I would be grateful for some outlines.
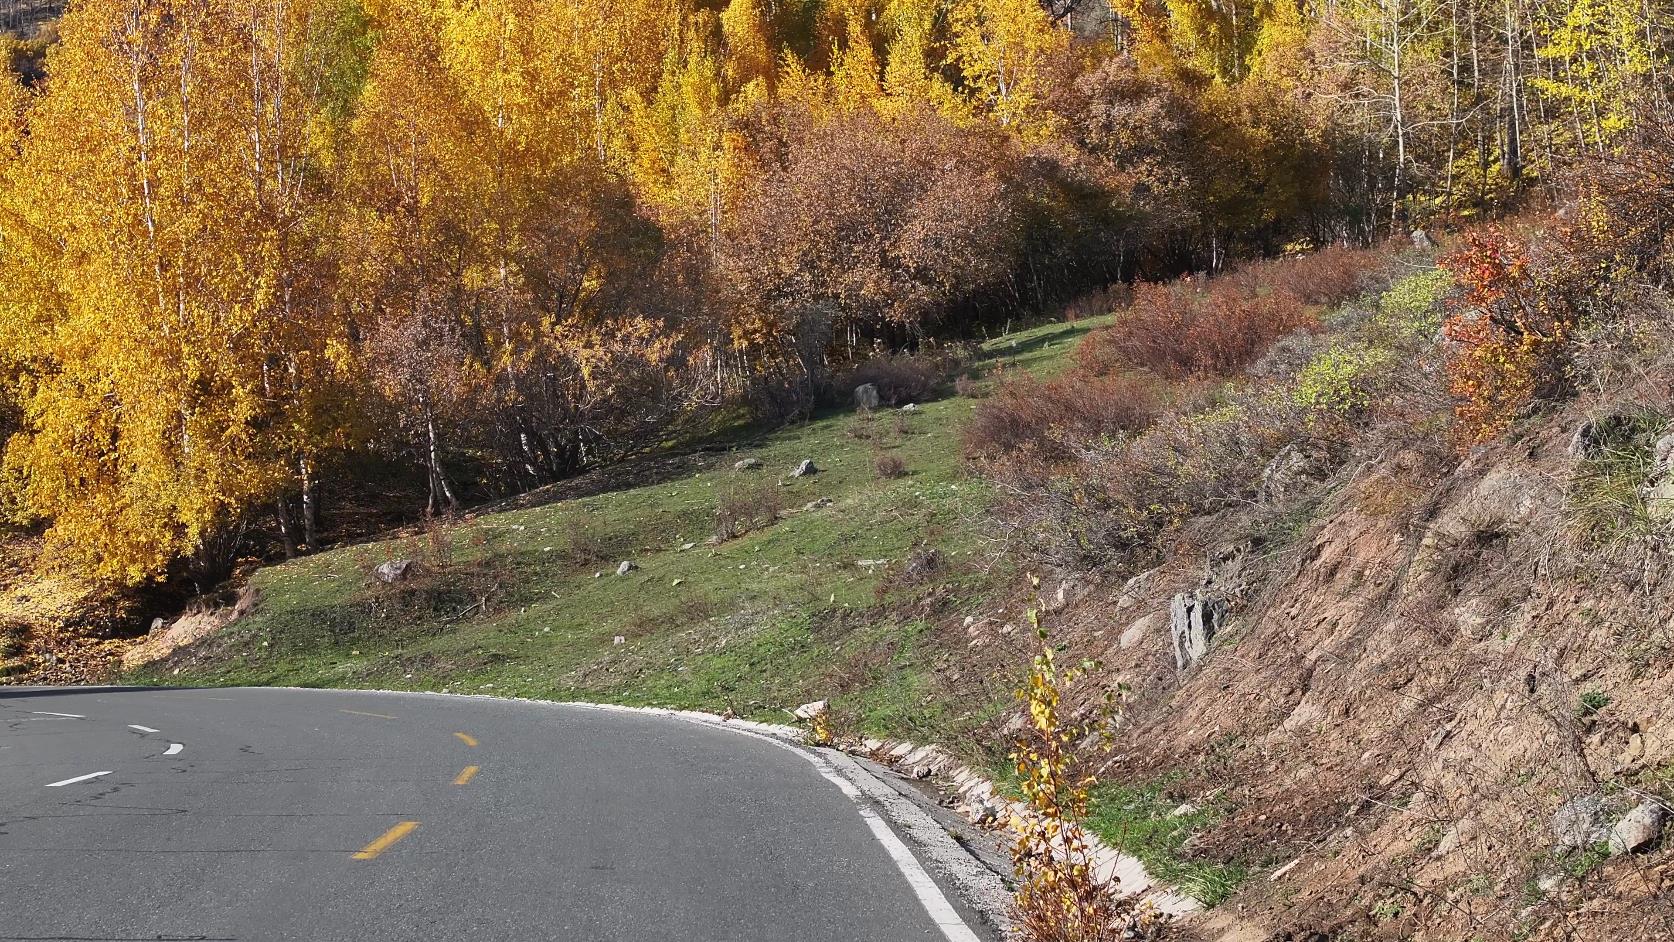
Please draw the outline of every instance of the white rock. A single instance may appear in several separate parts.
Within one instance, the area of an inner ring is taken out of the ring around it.
[[[404,581],[416,572],[418,565],[416,561],[411,559],[401,559],[388,561],[377,566],[374,571],[375,576],[380,582],[391,584]]]
[[[1611,829],[1608,838],[1609,852],[1614,856],[1635,852],[1655,844],[1660,837],[1668,814],[1667,808],[1655,799],[1642,802],[1614,825]]]
[[[827,700],[819,700],[803,704],[796,708],[792,713],[798,720],[810,721],[828,712],[829,704]]]

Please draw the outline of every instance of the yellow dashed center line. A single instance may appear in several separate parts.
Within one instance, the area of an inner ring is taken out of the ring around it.
[[[355,715],[387,719],[395,719],[395,716],[383,714],[344,709],[340,709],[338,712]]]
[[[461,732],[455,732],[453,735],[463,742],[467,747],[478,747],[478,741],[468,734]]]
[[[375,840],[353,855],[353,859],[360,860],[369,860],[375,858],[413,831],[418,826],[419,822],[413,821],[403,821],[394,826]]]
[[[453,785],[464,785],[470,782],[473,777],[480,771],[480,767],[475,765],[465,767],[453,780]]]

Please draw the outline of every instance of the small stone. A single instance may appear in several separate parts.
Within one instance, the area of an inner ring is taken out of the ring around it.
[[[402,559],[388,561],[377,566],[374,571],[375,576],[381,583],[392,584],[404,581],[416,573],[419,564],[414,560],[410,559]]]
[[[596,571],[594,577],[595,578],[602,578],[606,574],[602,571]]]
[[[613,637],[613,645],[618,646],[625,644],[625,636],[617,635]]]
[[[693,542],[688,542],[681,545],[680,550],[683,551],[688,551],[694,548],[697,544]]]
[[[876,385],[871,383],[865,383],[855,388],[853,395],[854,407],[860,411],[870,411],[878,408],[881,401],[880,393]]]
[[[799,720],[810,721],[828,712],[829,704],[827,700],[819,700],[803,704],[796,708],[793,712],[793,716]]]
[[[1424,229],[1421,228],[1412,230],[1410,237],[1411,243],[1415,249],[1422,250],[1427,250],[1435,247],[1435,243],[1428,233]]]
[[[825,508],[833,505],[833,500],[829,497],[820,497],[805,504],[802,508],[803,511],[811,511]]]
[[[1635,852],[1655,844],[1661,836],[1668,814],[1667,808],[1660,802],[1654,799],[1645,801],[1633,809],[1611,828],[1608,839],[1609,853],[1614,856]]]
[[[1625,770],[1637,765],[1646,757],[1646,746],[1644,736],[1640,733],[1632,733],[1620,763],[1621,768]]]
[[[900,411],[907,413],[913,413],[918,411],[918,406],[914,403],[909,403],[903,406],[902,406]]]
[[[672,580],[671,585],[673,587],[677,587],[683,584],[685,580],[682,578],[679,578]]]
[[[763,466],[763,462],[759,458],[749,457],[740,460],[735,463],[733,467],[734,471],[742,471],[759,469]]]
[[[791,477],[803,477],[813,475],[820,471],[811,459],[803,459],[791,473]]]
[[[623,576],[640,568],[637,564],[630,560],[623,560],[616,569],[617,576]]]

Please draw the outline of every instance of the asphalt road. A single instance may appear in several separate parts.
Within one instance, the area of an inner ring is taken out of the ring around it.
[[[261,689],[153,690],[0,688],[0,940],[281,940],[379,942],[438,940],[607,942],[970,942],[975,921],[961,916],[956,893],[936,887],[889,826],[792,748],[743,734],[663,717],[509,701],[363,692]]]

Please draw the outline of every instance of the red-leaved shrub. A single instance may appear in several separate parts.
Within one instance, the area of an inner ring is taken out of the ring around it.
[[[1278,287],[1259,294],[1248,294],[1237,284],[1223,286],[1213,283],[1204,290],[1183,281],[1165,285],[1146,285],[1136,288],[1132,305],[1109,327],[1089,335],[1079,353],[1080,368],[1093,374],[1109,374],[1121,369],[1141,368],[1168,379],[1182,379],[1195,375],[1230,375],[1253,363],[1279,338],[1299,330],[1312,330],[1318,326],[1317,316],[1295,294]]]
[[[1382,257],[1378,251],[1332,247],[1307,255],[1248,264],[1212,280],[1194,276],[1163,284],[1141,284],[1133,289],[1131,302],[1111,327],[1092,333],[1080,349],[1079,368],[1090,373],[1107,374],[1137,367],[1171,380],[1197,375],[1232,375],[1253,363],[1278,339],[1297,331],[1317,328],[1317,307],[1347,301],[1364,291],[1368,274]]]

